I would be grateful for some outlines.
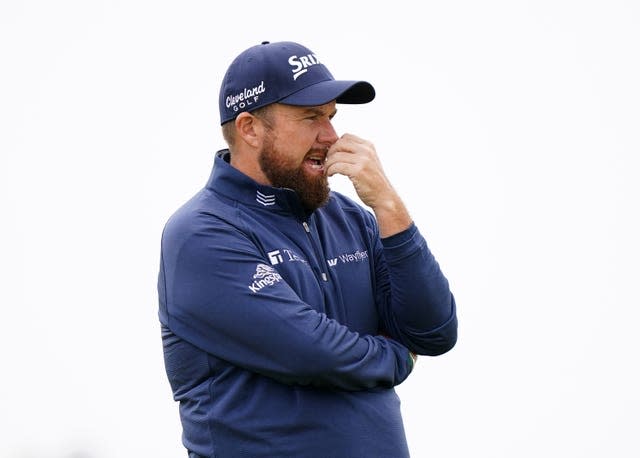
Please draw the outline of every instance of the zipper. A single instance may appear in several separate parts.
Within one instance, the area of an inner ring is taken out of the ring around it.
[[[318,256],[318,254],[322,254],[322,252],[319,248],[317,243],[312,233],[309,224],[305,221],[301,221],[305,231],[308,235],[311,240],[312,245],[316,254],[317,264],[321,269],[324,264],[324,259],[322,256]],[[320,274],[321,277],[324,282],[328,282],[328,276],[326,272],[321,270]]]

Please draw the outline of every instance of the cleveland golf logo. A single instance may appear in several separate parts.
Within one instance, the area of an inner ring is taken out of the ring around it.
[[[309,55],[299,57],[296,55],[291,56],[288,60],[288,63],[292,66],[293,78],[295,80],[301,75],[307,72],[308,68],[321,63],[315,54],[307,54]]]
[[[245,88],[237,94],[226,96],[226,107],[231,108],[235,111],[241,110],[258,102],[260,94],[265,93],[265,85],[263,80],[259,85],[249,88]]]

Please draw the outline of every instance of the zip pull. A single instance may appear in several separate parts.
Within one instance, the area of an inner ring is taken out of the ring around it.
[[[306,221],[302,221],[302,224],[306,233],[311,234],[311,231],[309,226],[307,222]],[[329,282],[327,274],[325,272],[321,272],[321,277],[324,282]]]

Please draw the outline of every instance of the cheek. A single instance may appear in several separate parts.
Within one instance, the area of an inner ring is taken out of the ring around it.
[[[299,167],[304,156],[299,153],[297,148],[293,141],[286,140],[286,137],[282,137],[274,142],[272,146],[273,155],[272,160],[277,162],[281,168],[294,169]]]
[[[315,147],[317,147],[323,137],[323,133],[326,128],[326,124],[313,120],[304,119],[300,120],[293,120],[288,122],[284,122],[277,125],[277,133],[280,147],[299,155],[304,156]]]
[[[317,130],[313,129],[302,129],[294,135],[290,136],[293,140],[292,144],[295,144],[297,150],[303,157],[317,145],[318,138],[318,134]]]
[[[290,163],[295,163],[300,164],[316,143],[317,136],[313,132],[308,132],[304,129],[300,129],[296,131],[285,132],[279,136],[276,142],[276,150],[280,152],[282,156],[287,158]]]

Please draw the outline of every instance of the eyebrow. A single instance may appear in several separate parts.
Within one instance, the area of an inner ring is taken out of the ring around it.
[[[324,115],[335,116],[338,110],[336,109],[329,113],[325,113],[325,110],[322,109],[317,107],[311,107],[304,110],[304,115],[311,114],[322,116]]]

